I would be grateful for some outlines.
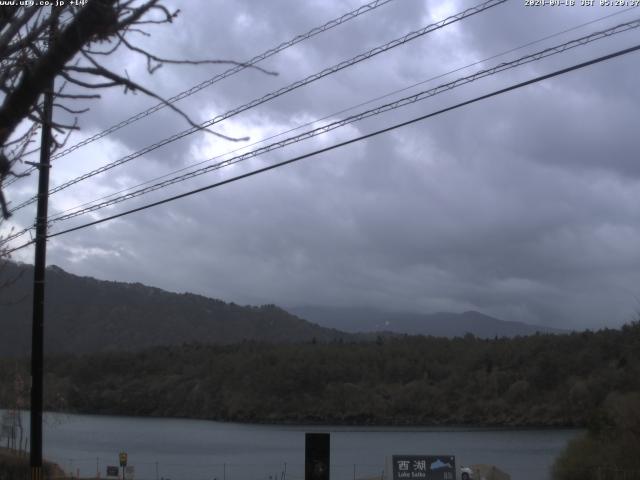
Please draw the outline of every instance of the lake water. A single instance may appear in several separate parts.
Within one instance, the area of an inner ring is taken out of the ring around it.
[[[95,476],[98,468],[103,479],[108,465],[118,465],[118,452],[128,452],[129,464],[135,466],[135,480],[210,480],[284,480],[302,480],[304,476],[304,432],[329,432],[331,436],[331,480],[347,480],[380,477],[385,467],[385,457],[395,454],[455,455],[457,465],[480,463],[494,464],[511,474],[513,480],[545,480],[550,478],[549,471],[554,459],[570,439],[579,434],[578,430],[508,430],[325,426],[321,427],[252,425],[194,420],[54,414],[46,414],[44,430],[44,456],[67,470],[85,477]],[[28,433],[28,417],[25,425]]]

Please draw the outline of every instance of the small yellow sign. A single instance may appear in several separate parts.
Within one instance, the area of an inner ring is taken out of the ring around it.
[[[125,452],[120,452],[119,456],[120,466],[125,467],[127,464],[127,453]]]

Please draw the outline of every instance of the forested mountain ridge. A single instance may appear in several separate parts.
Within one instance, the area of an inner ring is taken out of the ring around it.
[[[45,353],[75,352],[79,353],[139,349],[162,345],[179,345],[183,343],[196,342],[225,344],[251,340],[272,342],[319,341],[353,338],[349,334],[319,326],[296,317],[274,305],[242,306],[189,293],[177,294],[141,284],[105,281],[73,275],[53,266],[47,269],[45,341]],[[1,270],[5,278],[19,278],[15,282],[0,290],[0,327],[4,333],[0,336],[0,357],[29,354],[31,342],[31,296],[33,273],[33,266],[8,263]]]
[[[46,362],[45,390],[48,408],[73,412],[184,417],[251,422],[273,422],[366,424],[533,426],[586,426],[596,417],[609,396],[640,392],[640,322],[616,330],[484,340],[470,336],[452,339],[419,336],[381,339],[376,342],[354,343],[340,341],[329,343],[269,344],[248,342],[232,345],[190,345],[154,348],[141,352],[112,352],[92,355],[51,357]],[[0,406],[9,406],[16,369],[16,361],[0,359]],[[17,368],[24,378],[28,378],[28,364],[26,360]]]
[[[45,339],[45,351],[49,353],[77,352],[84,353],[120,350],[137,350],[155,346],[198,342],[214,344],[226,344],[248,340],[280,343],[316,340],[322,342],[342,339],[346,341],[368,340],[408,333],[441,336],[462,336],[467,333],[486,338],[532,334],[539,328],[515,322],[506,322],[475,312],[437,314],[433,316],[393,314],[390,322],[375,322],[381,312],[358,309],[323,309],[325,325],[317,325],[313,311],[310,317],[294,315],[274,305],[242,306],[189,293],[174,293],[136,283],[106,281],[70,274],[55,266],[47,268]],[[0,357],[26,355],[30,350],[31,328],[31,299],[33,266],[6,262],[0,272],[0,279],[18,277],[18,281],[0,289],[0,326],[4,333],[0,338]],[[355,329],[351,327],[364,321],[364,311],[376,329]],[[342,325],[351,332],[345,334]]]

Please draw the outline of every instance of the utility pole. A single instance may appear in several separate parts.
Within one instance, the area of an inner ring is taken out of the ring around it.
[[[37,205],[34,274],[32,332],[31,375],[30,451],[31,480],[43,480],[42,463],[42,442],[43,389],[44,302],[45,290],[46,244],[48,209],[48,200],[50,161],[50,153],[52,141],[51,127],[53,103],[54,79],[52,79],[44,92],[44,97],[39,168],[38,198]],[[50,26],[49,43],[49,49],[54,39],[57,23],[54,19]],[[56,15],[52,5],[50,15]]]

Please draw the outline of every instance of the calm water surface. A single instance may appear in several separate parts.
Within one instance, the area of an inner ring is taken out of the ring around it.
[[[118,451],[128,451],[130,465],[135,466],[135,479],[208,480],[276,480],[301,480],[304,475],[304,432],[331,432],[331,479],[336,480],[349,480],[376,477],[380,478],[385,465],[385,457],[395,454],[455,454],[457,464],[487,463],[496,465],[511,474],[513,480],[545,480],[550,478],[549,469],[555,457],[571,439],[580,433],[576,430],[513,430],[445,429],[379,427],[320,427],[251,425],[194,420],[80,415],[46,414],[44,431],[44,456],[60,465],[68,471],[79,472],[81,476],[95,476],[97,468],[104,479],[106,465],[118,465]]]

